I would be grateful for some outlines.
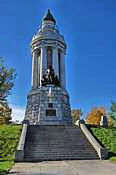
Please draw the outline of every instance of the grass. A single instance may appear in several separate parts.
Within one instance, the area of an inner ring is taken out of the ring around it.
[[[21,131],[21,125],[1,125],[0,128],[0,174],[3,174],[9,170],[12,166],[14,161],[15,155],[15,151],[17,147],[17,143],[18,144]]]
[[[111,157],[110,160],[116,163],[116,155],[115,157]]]
[[[103,145],[108,149],[109,153],[109,159],[113,161],[116,161],[116,128],[92,128],[91,126],[91,130],[93,134],[93,136],[94,134],[101,143]]]
[[[4,162],[0,162],[0,175],[4,175],[5,174],[10,170],[14,163],[13,161],[2,161]]]

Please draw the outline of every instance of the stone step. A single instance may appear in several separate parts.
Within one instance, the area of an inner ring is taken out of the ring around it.
[[[46,147],[44,146],[48,147],[52,146],[53,147],[57,147],[55,146],[60,147],[61,147],[65,145],[65,147],[70,147],[68,146],[72,147],[76,147],[77,146],[81,148],[90,148],[90,145],[83,146],[85,145],[82,144],[76,144],[75,142],[75,146],[73,143],[73,146],[71,142],[67,142],[66,144],[60,143],[62,144],[58,143],[60,144],[55,144],[49,143],[48,145],[48,142],[45,146],[45,144],[41,144],[38,142],[36,143],[38,143],[40,147]],[[39,146],[35,145],[37,144],[32,142],[32,143],[27,142],[31,145],[28,146],[37,147]],[[70,145],[67,145],[68,144]]]
[[[86,154],[90,153],[88,154],[93,154],[93,152],[87,150],[82,152],[83,151],[78,150],[76,151],[70,151],[72,152],[67,151],[63,152],[65,151],[42,151],[44,150],[40,151],[41,150],[37,151],[33,151],[33,154],[39,153],[42,154],[40,153],[44,154],[42,153],[51,154],[83,154],[88,153]],[[26,155],[32,154],[32,152],[28,153],[28,151]],[[26,153],[26,152],[25,151],[25,153]]]
[[[51,156],[53,157],[44,157],[34,158],[32,157],[24,158],[24,161],[29,162],[33,162],[44,161],[48,161],[53,160],[51,161],[60,160],[97,160],[98,159],[95,155],[95,157],[88,156],[90,157],[85,156],[87,157],[83,156],[84,157],[80,156],[82,157],[78,156],[77,158],[77,156],[75,157],[69,156],[71,157],[67,156],[69,157],[65,156],[59,157],[54,156],[56,157]]]
[[[35,154],[29,154],[24,157],[31,157],[35,158],[40,157],[38,158],[42,157],[57,157],[55,156],[64,157],[64,156],[71,157],[69,156],[74,157],[79,157],[77,156],[82,157],[97,157],[95,155],[86,153],[82,154],[81,153],[79,154],[63,154],[63,153],[61,154],[51,153],[52,154],[48,153],[50,154],[44,153],[46,154],[42,153],[38,153],[40,155],[38,156],[37,154],[37,153]],[[44,155],[45,155],[46,156],[44,156]]]
[[[33,160],[39,160],[37,161],[46,160],[64,160],[69,159],[67,160],[74,159],[84,159],[82,160],[90,159],[94,159],[98,160],[99,159],[95,157],[97,156],[86,156],[88,155],[84,156],[85,155],[81,156],[79,155],[75,156],[71,156],[73,155],[69,156],[63,155],[64,156],[60,156],[54,155],[56,156],[48,156],[42,157],[44,156],[34,157],[32,156],[28,157],[24,157],[24,160],[29,160],[30,159],[33,163]]]
[[[31,157],[38,158],[42,157],[40,158],[45,157],[65,157],[63,156],[67,157],[71,157],[69,156],[74,157],[86,157],[84,156],[89,157],[97,157],[95,155],[91,154],[86,154],[88,153],[84,154],[51,154],[53,153],[49,154],[45,154],[39,153],[39,157],[36,153],[35,155],[31,154],[24,156],[27,157]]]
[[[80,128],[71,126],[29,126],[27,132],[25,147],[24,153],[25,161],[54,160],[62,160],[69,159],[67,160],[74,159],[98,159],[98,156],[96,152],[85,136],[82,132]]]
[[[69,150],[74,151],[74,150],[83,151],[91,151],[95,150],[91,148],[89,149],[84,149],[76,147],[74,148],[69,148],[71,147],[67,148],[63,148],[65,147],[57,148],[59,147],[55,148],[46,148],[48,147],[44,148],[38,148],[40,147],[36,148],[25,149],[25,151],[30,151],[28,150],[33,151],[39,151],[37,150],[43,151],[47,151],[45,150],[52,151],[50,150],[55,151],[65,151]]]
[[[28,150],[33,151],[39,151],[37,150],[43,151],[47,151],[45,150],[49,151],[53,150],[51,151],[64,151],[71,150],[71,151],[75,150],[82,151],[80,150],[85,151],[92,151],[95,149],[83,149],[76,147],[78,148],[73,148],[73,149],[69,147],[70,148],[62,148],[64,147],[60,148],[53,148],[55,149],[49,148],[41,148],[37,147],[39,148],[33,149],[35,148],[25,149],[25,151],[30,151]]]

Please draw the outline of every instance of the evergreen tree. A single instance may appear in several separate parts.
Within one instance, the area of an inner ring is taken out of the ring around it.
[[[112,125],[115,126],[116,126],[116,102],[112,101],[111,100],[111,104],[110,111],[108,113],[109,118],[113,119],[112,120]]]

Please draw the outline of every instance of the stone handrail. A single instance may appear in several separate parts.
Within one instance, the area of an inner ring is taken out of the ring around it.
[[[88,129],[86,125],[86,124],[80,122],[79,125],[82,131],[87,138],[88,140],[94,148],[96,151],[100,159],[102,159],[102,160],[107,158],[108,154],[108,152],[106,148],[102,147],[99,143],[91,133]]]
[[[17,150],[23,150],[24,148],[25,141],[27,130],[27,124],[23,124],[22,132],[21,135],[19,143]]]
[[[20,139],[16,153],[15,158],[16,156],[16,161],[22,161],[24,157],[24,148],[26,136],[27,130],[28,125],[27,124],[23,124],[22,132],[21,135]]]

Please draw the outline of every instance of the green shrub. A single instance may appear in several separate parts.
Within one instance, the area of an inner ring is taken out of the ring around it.
[[[116,152],[116,128],[91,128],[91,130],[94,136],[95,135],[98,139],[109,151],[110,152],[112,152],[115,156]]]

